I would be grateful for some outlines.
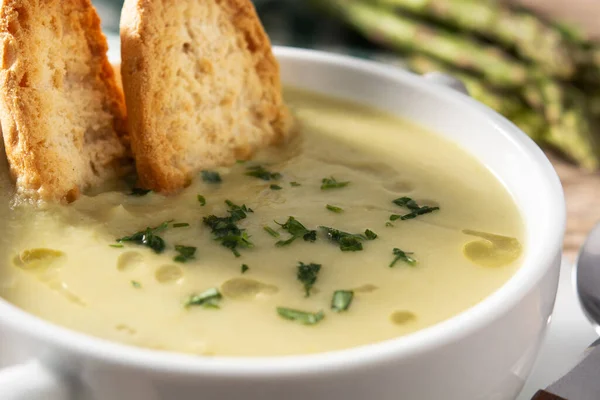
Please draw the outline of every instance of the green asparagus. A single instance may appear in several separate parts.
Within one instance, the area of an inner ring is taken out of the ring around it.
[[[499,2],[471,0],[370,0],[371,3],[401,11],[407,11],[418,17],[424,17],[453,28],[471,33],[499,43],[503,46],[518,53],[521,57],[534,63],[545,72],[550,75],[565,78],[571,77],[575,71],[575,64],[570,53],[571,44],[566,40],[558,29],[545,23],[531,14],[520,10],[514,10]]]
[[[533,140],[539,143],[544,142],[547,130],[547,124],[543,117],[533,110],[525,107],[521,110],[511,115],[507,115],[507,117]]]
[[[600,168],[600,138],[592,120],[600,123],[600,44],[592,44],[576,32],[553,22],[540,19],[528,11],[477,0],[311,0],[329,9],[354,28],[373,41],[404,54],[409,66],[417,73],[436,71],[448,72],[463,81],[473,97],[508,117],[539,143],[553,147],[578,164],[591,170]]]
[[[388,10],[356,0],[321,0],[337,6],[336,10],[345,20],[372,40],[401,51],[406,50],[418,50],[428,55],[476,72],[494,85],[518,87],[527,83],[527,66],[495,47],[457,36],[451,32],[396,14]]]
[[[547,142],[566,156],[588,170],[597,170],[600,166],[600,147],[597,133],[592,125],[584,94],[573,88],[570,88],[566,90],[566,106],[559,121],[550,127],[546,137]]]
[[[463,71],[456,69],[449,65],[419,54],[411,55],[407,60],[407,64],[410,69],[419,74],[424,74],[436,71],[447,73],[463,82],[467,88],[472,97],[485,104],[499,113],[506,116],[511,115],[524,107],[521,100],[513,94],[503,96],[493,89],[484,84],[477,78]]]

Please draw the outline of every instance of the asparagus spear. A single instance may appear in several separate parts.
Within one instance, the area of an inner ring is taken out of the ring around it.
[[[497,42],[503,46],[515,51],[524,59],[534,62],[546,73],[563,78],[570,78],[575,73],[575,65],[570,53],[571,44],[561,33],[558,29],[545,23],[533,15],[524,11],[514,10],[498,2],[474,0],[370,0],[371,3],[403,11],[407,11],[417,16],[422,16],[457,29],[467,31]]]
[[[523,109],[507,117],[524,132],[532,139],[538,143],[542,143],[545,139],[547,128],[547,124],[543,117],[530,108],[523,108]]]
[[[459,79],[464,83],[472,97],[488,106],[512,121],[535,141],[541,141],[545,130],[546,124],[543,117],[533,110],[525,105],[522,99],[515,93],[501,93],[495,88],[490,87],[484,84],[475,77],[463,71],[458,70],[449,65],[422,55],[413,55],[407,59],[407,65],[415,72],[422,74],[437,71],[447,73]]]
[[[595,135],[589,123],[589,115],[585,108],[584,95],[568,90],[545,72],[535,68],[530,69],[493,46],[480,44],[468,37],[456,37],[450,32],[430,26],[423,22],[415,22],[403,16],[358,0],[320,0],[320,4],[335,10],[349,23],[375,41],[401,51],[418,52],[476,74],[493,86],[508,89],[522,89],[522,95],[532,109],[523,108],[522,112],[507,113],[523,126],[530,124],[534,127],[527,129],[538,142],[550,144],[581,165],[589,169],[597,169],[600,164],[600,152]],[[542,115],[547,125],[545,130],[541,123]],[[505,107],[499,103],[496,103],[497,108]]]
[[[555,125],[551,125],[546,138],[547,142],[568,157],[583,167],[589,170],[597,170],[600,166],[600,146],[598,138],[591,124],[591,120],[584,95],[573,87],[566,90],[566,107],[562,114],[560,119]]]
[[[523,107],[522,102],[514,95],[503,96],[499,94],[493,89],[487,86],[475,77],[463,71],[458,70],[449,65],[423,55],[416,54],[411,56],[407,59],[407,64],[410,69],[419,74],[424,74],[435,71],[447,73],[462,81],[468,89],[469,93],[472,97],[485,104],[499,113],[506,116],[514,113]]]
[[[418,50],[428,55],[476,72],[480,74],[492,84],[500,86],[520,86],[527,83],[527,70],[526,66],[494,46],[478,43],[468,38],[459,37],[445,30],[434,27],[422,22],[418,22],[385,9],[356,0],[320,0],[328,5],[332,5],[345,20],[374,41],[398,50]]]

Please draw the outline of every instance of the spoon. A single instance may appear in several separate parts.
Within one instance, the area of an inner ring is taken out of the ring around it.
[[[580,252],[577,263],[575,281],[579,300],[584,312],[593,325],[597,332],[600,334],[600,223],[592,231],[588,237]]]
[[[597,400],[600,396],[600,380],[598,376],[600,372],[600,351],[600,339],[588,347],[580,363],[564,376],[551,385],[545,390],[540,390],[531,400],[549,400],[558,399],[581,400]],[[574,279],[579,300],[584,312],[600,335],[600,223],[590,233],[580,251],[576,266]]]

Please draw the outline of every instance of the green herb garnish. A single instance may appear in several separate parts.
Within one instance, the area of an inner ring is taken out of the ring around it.
[[[295,181],[291,181],[293,182],[290,182],[290,186],[294,187],[298,187],[302,185],[301,184]]]
[[[205,171],[201,171],[202,180],[205,182],[210,183],[221,183],[222,181],[221,177],[219,173],[214,171],[210,171],[204,170]]]
[[[405,252],[397,248],[394,248],[393,251],[395,257],[391,264],[389,266],[391,269],[397,262],[402,261],[412,266],[416,265],[417,262],[418,261],[410,256],[414,253],[410,252]]]
[[[244,175],[255,177],[267,181],[272,180],[276,180],[281,178],[281,174],[277,172],[273,173],[267,170],[263,166],[257,165],[259,166],[253,166],[247,167],[247,171]]]
[[[242,264],[241,267],[241,273],[243,274],[250,269],[247,264]]]
[[[173,260],[177,262],[184,263],[190,260],[191,260],[195,259],[196,247],[180,245],[176,245],[175,250],[179,253]]]
[[[410,213],[402,215],[394,214],[390,215],[390,220],[393,221],[400,219],[401,220],[406,220],[413,219],[421,215],[427,214],[440,209],[439,207],[420,206],[412,199],[408,197],[402,197],[397,199],[393,200],[393,203],[399,206],[407,208],[410,210]]]
[[[146,195],[152,191],[153,190],[140,188],[138,187],[134,187],[130,193],[131,196],[141,197]]]
[[[321,229],[324,230],[330,240],[338,244],[339,244],[341,251],[359,251],[363,250],[363,246],[361,242],[365,240],[373,240],[377,238],[376,234],[370,230],[366,229],[365,234],[353,234],[346,232],[341,231],[330,227],[320,226]]]
[[[329,210],[336,213],[342,213],[344,210],[342,208],[335,206],[327,204],[326,207]]]
[[[220,308],[218,303],[222,298],[221,294],[217,288],[211,288],[199,294],[189,296],[184,302],[184,307],[197,306],[202,306],[206,308]]]
[[[246,219],[247,213],[251,213],[255,212],[250,208],[248,207],[244,204],[241,206],[237,205],[229,200],[225,200],[225,203],[229,206],[229,210],[228,210],[231,215],[232,218],[236,221],[238,221],[242,219]]]
[[[241,257],[237,249],[240,248],[251,248],[253,245],[244,229],[240,229],[236,224],[239,220],[245,219],[248,213],[254,211],[244,205],[239,206],[226,199],[226,203],[230,208],[229,210],[230,216],[226,217],[219,217],[212,215],[203,218],[203,223],[211,228],[214,239],[221,242],[221,245],[231,250],[236,257]]]
[[[276,223],[289,233],[292,237],[287,240],[283,240],[276,242],[276,246],[280,247],[285,246],[290,244],[298,238],[302,238],[306,241],[312,242],[316,241],[316,230],[308,230],[304,225],[294,218],[295,217],[290,216],[287,221],[283,224]]]
[[[322,181],[321,190],[324,190],[336,188],[341,188],[346,186],[351,182],[347,181],[343,182],[339,182],[333,177],[329,177],[331,178],[323,178]]]
[[[310,297],[310,291],[315,283],[317,279],[318,274],[322,265],[313,263],[307,264],[302,263],[304,262],[299,262],[297,269],[297,279],[303,283],[305,292],[305,297]]]
[[[336,290],[333,295],[331,305],[331,309],[336,312],[346,311],[349,307],[353,300],[354,292],[346,290]]]
[[[131,242],[136,244],[145,246],[151,248],[154,252],[158,253],[162,253],[166,246],[165,242],[157,233],[168,228],[168,224],[173,221],[167,221],[156,227],[152,228],[149,227],[144,230],[135,233],[129,236],[127,236],[117,239],[117,242]]]
[[[184,227],[188,227],[191,225],[188,223],[177,223],[173,224],[173,227],[176,228]]]
[[[281,235],[270,227],[268,226],[264,226],[263,228],[267,233],[273,237],[277,238],[281,237],[279,236]]]
[[[205,206],[206,204],[206,200],[204,196],[199,194],[197,195],[197,199],[201,206]]]
[[[115,248],[124,248],[124,245],[122,244],[111,244],[108,246]]]
[[[131,283],[132,287],[136,288],[137,289],[141,288],[142,286],[138,281],[132,280]]]
[[[275,184],[271,184],[270,187],[271,190],[281,190],[284,189],[280,186]]]
[[[373,240],[377,238],[378,236],[377,234],[372,231],[368,229],[366,229],[364,234],[368,241],[369,240]]]
[[[316,324],[322,320],[325,316],[322,310],[316,313],[312,313],[293,309],[282,307],[277,307],[277,312],[282,318],[290,320],[296,321],[305,325],[312,325]]]
[[[361,241],[366,240],[362,235],[352,234],[335,229],[330,227],[320,226],[326,233],[329,239],[339,245],[342,251],[359,251],[363,250],[363,247]]]
[[[391,222],[387,221],[389,222],[386,222],[385,226],[388,227],[394,227],[394,226]]]

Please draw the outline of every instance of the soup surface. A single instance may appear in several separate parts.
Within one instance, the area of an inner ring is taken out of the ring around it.
[[[204,355],[267,356],[320,352],[351,347],[401,336],[440,322],[476,304],[504,284],[519,266],[523,233],[522,221],[509,193],[487,169],[453,144],[408,123],[367,108],[290,89],[286,95],[301,123],[303,134],[293,144],[261,153],[254,160],[201,174],[183,193],[170,197],[123,188],[85,197],[68,206],[46,206],[40,210],[26,204],[14,205],[8,194],[11,186],[4,170],[1,211],[4,228],[0,241],[0,295],[25,310],[50,321],[95,336],[139,346]]]

